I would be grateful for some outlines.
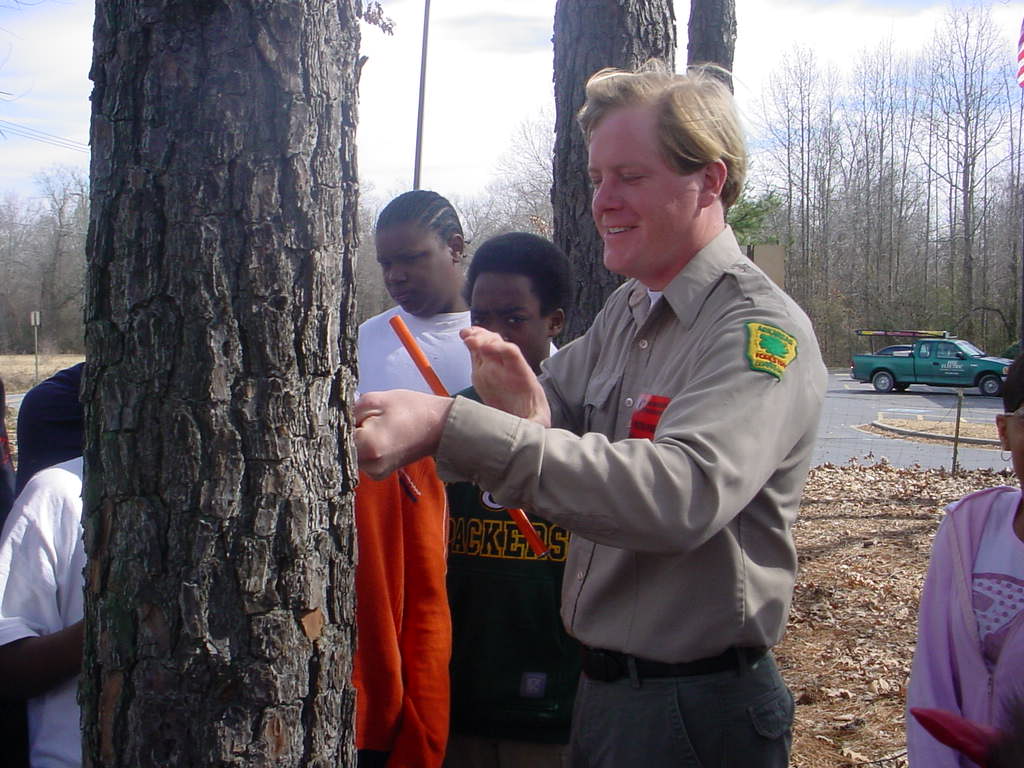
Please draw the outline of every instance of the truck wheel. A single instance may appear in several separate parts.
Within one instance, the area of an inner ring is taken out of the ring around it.
[[[997,396],[1001,394],[1002,387],[1002,383],[999,377],[991,374],[982,377],[978,383],[978,388],[981,394],[985,396]]]
[[[887,371],[883,370],[875,373],[872,377],[872,384],[875,390],[881,393],[887,393],[892,391],[894,387],[894,382],[892,374]]]

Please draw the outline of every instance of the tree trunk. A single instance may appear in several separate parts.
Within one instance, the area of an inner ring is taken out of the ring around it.
[[[710,63],[718,65],[728,72],[732,72],[737,31],[735,4],[735,0],[691,0],[688,30],[687,65]],[[732,78],[723,74],[722,79],[733,89]]]
[[[91,208],[88,254],[85,489],[86,581],[86,649],[81,687],[85,766],[351,766],[354,695],[349,679],[353,636],[353,542],[351,492],[355,479],[343,410],[354,381],[351,275],[356,205],[355,157],[357,20],[352,0],[207,0],[203,2],[98,0],[94,34]]]
[[[602,260],[603,245],[595,229],[590,212],[591,192],[588,173],[588,153],[584,138],[576,122],[576,115],[584,101],[584,85],[591,74],[604,67],[635,68],[651,58],[658,58],[674,69],[676,42],[675,16],[671,0],[557,0],[554,25],[554,70],[556,113],[556,129],[552,199],[554,214],[554,240],[567,254],[573,267],[575,295],[562,340],[571,340],[587,330],[609,294],[623,281],[604,268]]]

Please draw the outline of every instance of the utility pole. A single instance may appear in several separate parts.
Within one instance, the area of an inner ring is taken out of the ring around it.
[[[419,85],[419,94],[415,151],[413,189],[420,189],[422,147],[424,112],[426,71],[427,63],[430,0],[425,0],[424,7],[424,17],[422,39],[420,80]]]

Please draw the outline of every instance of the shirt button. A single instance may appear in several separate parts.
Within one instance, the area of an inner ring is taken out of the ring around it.
[[[577,580],[578,580],[582,581],[584,577],[584,572],[581,570],[577,572],[576,576]]]
[[[624,404],[627,408],[631,408],[633,406],[634,402],[633,398],[629,397],[628,397],[624,400]]]
[[[650,345],[649,344],[648,340],[644,339],[643,339],[639,341],[639,347],[642,349],[646,349]]]

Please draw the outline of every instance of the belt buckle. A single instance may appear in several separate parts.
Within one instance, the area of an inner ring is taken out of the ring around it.
[[[623,662],[618,655],[601,649],[588,648],[586,662],[584,669],[588,677],[604,682],[612,682],[624,677],[626,673]]]

